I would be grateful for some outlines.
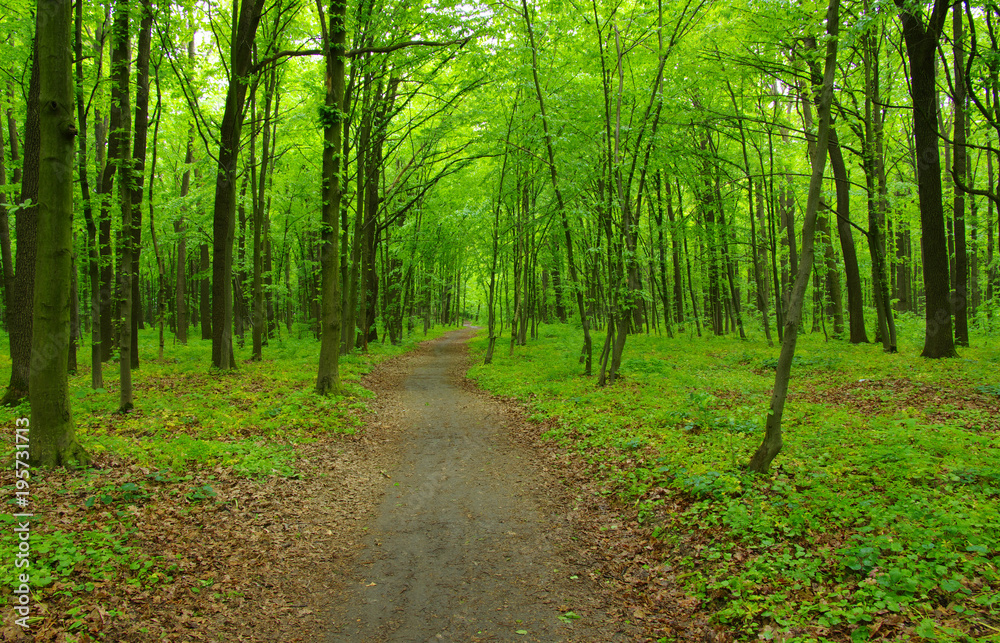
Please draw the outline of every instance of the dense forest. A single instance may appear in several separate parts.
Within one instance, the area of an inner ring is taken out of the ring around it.
[[[472,348],[483,385],[533,401],[545,423],[576,416],[556,405],[591,394],[626,400],[660,361],[685,363],[678,349],[741,356],[766,376],[767,385],[732,383],[757,400],[728,421],[744,442],[727,456],[732,475],[775,474],[788,432],[781,429],[794,373],[844,356],[879,373],[905,363],[937,373],[933,386],[965,377],[978,400],[967,430],[993,436],[998,387],[988,381],[1000,312],[1000,15],[994,1],[859,0],[816,2],[554,0],[501,2],[232,0],[213,2],[11,0],[1,14],[0,230],[3,328],[9,341],[9,381],[3,401],[11,417],[30,417],[31,467],[85,465],[133,448],[96,430],[151,418],[182,422],[168,391],[205,387],[204,408],[223,436],[240,421],[219,412],[270,370],[293,369],[295,408],[353,423],[360,372],[449,327],[482,326]],[[992,587],[983,627],[996,632],[996,568],[985,549],[984,558],[947,582],[974,592]],[[544,361],[557,354],[572,368],[559,376],[579,389],[553,392],[537,372],[511,371],[515,358]],[[998,471],[969,468],[985,502],[995,507]],[[246,422],[257,430],[285,412],[279,402],[274,411]],[[876,578],[878,565],[856,551],[857,570]],[[701,414],[723,398],[684,398]],[[653,425],[703,426],[689,416]],[[655,485],[622,496],[637,503]],[[651,402],[634,401],[633,418]],[[660,466],[671,480],[687,479]]]

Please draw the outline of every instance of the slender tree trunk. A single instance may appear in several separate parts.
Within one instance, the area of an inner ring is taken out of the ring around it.
[[[15,253],[15,272],[8,325],[8,329],[12,367],[10,383],[0,405],[15,406],[28,395],[33,329],[33,296],[35,285],[37,206],[20,208],[15,215],[15,231],[17,242]],[[25,131],[20,203],[38,203],[40,150],[39,53],[36,40],[34,44],[34,53],[29,87]],[[66,362],[62,360],[59,367],[64,369]],[[13,150],[15,137],[11,137]]]
[[[826,209],[826,213],[817,214],[817,232],[823,247],[825,264],[823,274],[823,283],[827,298],[827,304],[824,314],[832,319],[834,324],[833,335],[838,338],[842,336],[844,329],[844,321],[842,295],[838,268],[832,241],[831,230],[827,213],[831,211],[821,201],[820,210]],[[819,297],[818,290],[813,296]],[[837,213],[832,213],[835,217]]]
[[[585,375],[590,375],[592,371],[592,343],[590,333],[590,327],[584,300],[584,289],[578,276],[574,259],[571,229],[562,194],[558,183],[554,152],[538,72],[537,48],[535,44],[534,35],[526,0],[522,0],[523,15],[528,33],[532,56],[532,65],[533,79],[536,92],[546,145],[551,180],[556,198],[566,243],[567,259],[571,281],[575,292],[584,338],[581,361],[585,365],[584,370]]]
[[[265,192],[271,154],[271,111],[273,95],[276,90],[276,70],[271,70],[265,81],[265,94],[264,117],[262,132],[262,154],[258,192],[254,201],[253,226],[254,243],[253,256],[253,299],[252,336],[253,350],[251,359],[257,361],[261,360],[265,327],[267,323],[264,313],[263,270],[262,240],[265,212]]]
[[[187,297],[187,237],[186,204],[182,204],[179,218],[174,223],[174,231],[177,238],[177,261],[175,295],[175,330],[177,339],[182,345],[186,345],[188,340],[189,312]],[[191,182],[192,165],[194,161],[194,139],[195,129],[193,123],[189,123],[183,174],[182,173],[180,196],[182,201],[189,195]],[[195,57],[195,43],[193,38],[188,43],[188,59],[193,64]]]
[[[790,298],[784,338],[776,369],[775,382],[765,428],[764,440],[749,462],[748,469],[753,472],[762,473],[767,471],[772,461],[782,449],[782,430],[781,423],[788,387],[806,290],[812,270],[816,221],[829,142],[834,77],[836,70],[837,40],[839,29],[839,0],[831,0],[827,14],[827,32],[829,36],[826,49],[826,58],[820,97],[817,103],[818,119],[817,141],[812,158],[812,172],[803,227],[801,260]]]
[[[122,226],[121,231],[120,293],[119,366],[120,378],[119,413],[126,413],[134,407],[131,374],[132,333],[131,326],[133,313],[132,260],[134,240],[131,192],[133,182],[129,143],[131,135],[131,120],[129,116],[129,82],[130,68],[129,7],[128,0],[115,0],[114,45],[112,56],[112,78],[111,127],[109,145],[109,163],[117,165],[118,181],[118,198],[121,211]]]
[[[2,265],[3,294],[4,316],[4,327],[6,328],[12,301],[14,281],[14,271],[9,220],[9,214],[6,199],[5,192],[0,191],[0,261]],[[8,179],[6,171],[3,128],[0,126],[0,188],[6,188]]]
[[[768,280],[763,268],[768,262],[768,252],[764,222],[763,185],[758,183],[755,193],[756,201],[756,218],[754,212],[750,212],[751,224],[751,239],[754,267],[754,275],[756,286],[756,300],[758,309],[761,314],[764,333],[770,348],[774,345],[769,321],[768,298]],[[757,239],[757,226],[754,221],[755,217],[761,233],[765,238],[760,244]]]
[[[153,247],[157,268],[157,293],[156,297],[158,310],[157,319],[159,331],[158,340],[158,359],[162,362],[164,358],[164,346],[165,342],[164,331],[165,320],[167,312],[167,281],[165,261],[161,253],[157,237],[154,216],[153,200],[156,171],[158,137],[162,102],[162,93],[157,69],[156,78],[157,100],[155,112],[157,116],[154,127],[149,176],[150,174],[148,193],[150,237]],[[184,261],[178,261],[180,265]]]
[[[79,145],[77,162],[86,230],[87,261],[90,297],[91,333],[91,389],[103,389],[101,317],[100,259],[97,243],[97,226],[93,212],[88,171],[87,152],[87,112],[82,91],[76,93],[76,102],[78,125],[78,139]],[[75,47],[76,82],[81,88],[84,82],[83,63],[83,3],[78,1],[75,5]],[[99,54],[104,51],[101,45]]]
[[[882,132],[883,122],[879,83],[878,44],[875,35],[870,32],[863,37],[862,54],[865,76],[864,129],[862,161],[866,179],[868,222],[868,243],[872,266],[872,278],[879,330],[885,352],[896,353],[896,333],[886,271],[884,232],[886,201],[884,174],[884,160],[882,154]],[[865,10],[869,7],[866,1]]]
[[[145,162],[149,120],[149,74],[152,24],[153,20],[152,9],[147,0],[142,0],[140,4],[142,14],[137,45],[136,72],[136,100],[134,122],[134,137],[132,157],[131,204],[133,214],[132,261],[129,267],[131,271],[133,311],[130,330],[131,368],[139,368],[138,331],[142,323],[142,317],[140,311],[139,274],[141,246],[142,204]]]
[[[968,288],[969,280],[969,256],[966,240],[965,205],[965,193],[956,186],[953,199],[953,214],[955,257],[955,275],[952,311],[955,317],[955,344],[966,347],[970,346],[968,317],[970,300]],[[963,34],[963,3],[959,2],[954,5],[953,12],[954,92],[954,145],[953,172],[963,181],[967,180],[966,119],[965,68]]]
[[[265,0],[243,0],[233,3],[232,39],[229,71],[230,75],[220,132],[220,143],[213,218],[212,303],[212,366],[222,370],[230,370],[236,367],[232,344],[232,262],[235,221],[237,169],[245,100],[252,55],[252,46]]]
[[[845,270],[848,305],[850,343],[868,343],[864,320],[864,304],[860,273],[850,220],[850,185],[844,160],[836,130],[831,128],[829,148],[830,162],[835,178],[837,207],[836,214],[837,228]]]
[[[341,207],[341,172],[340,153],[344,131],[343,116],[345,86],[346,0],[330,0],[328,42],[326,49],[326,99],[322,114],[324,130],[323,177],[323,216],[321,262],[322,287],[321,347],[316,391],[321,395],[340,393],[339,361],[341,332],[341,306],[338,232]]]
[[[212,329],[212,309],[211,300],[212,294],[209,276],[211,268],[210,257],[210,249],[208,244],[203,243],[199,245],[200,259],[199,274],[201,275],[200,280],[199,307],[200,315],[201,337],[204,340],[211,340],[213,336]]]
[[[504,181],[506,176],[508,161],[508,154],[505,147],[497,195],[494,207],[494,219],[491,234],[492,242],[491,268],[488,295],[488,345],[483,364],[491,364],[497,338],[495,309],[496,301],[497,274],[499,250],[500,224],[500,215],[502,207]],[[510,139],[516,107],[516,101],[515,106],[511,111],[511,117],[508,123],[507,137]]]

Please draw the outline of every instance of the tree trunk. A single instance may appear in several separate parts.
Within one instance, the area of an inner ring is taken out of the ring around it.
[[[212,366],[222,370],[230,370],[236,367],[232,344],[232,267],[235,220],[237,169],[245,99],[252,56],[252,46],[265,0],[244,0],[240,3],[233,2],[233,13],[229,80],[219,138],[218,166],[213,217],[212,286]]]
[[[272,69],[265,80],[265,99],[262,135],[262,154],[258,190],[254,200],[253,225],[254,246],[253,251],[252,316],[252,360],[258,361],[262,359],[262,349],[267,321],[264,314],[263,269],[263,239],[265,211],[265,192],[271,154],[271,111],[273,95],[276,90],[276,69]]]
[[[338,394],[340,390],[339,361],[341,333],[341,305],[338,234],[340,221],[342,182],[340,154],[344,132],[343,117],[345,86],[346,0],[330,0],[328,41],[326,48],[326,99],[322,114],[324,130],[323,177],[323,216],[321,260],[322,292],[321,346],[316,391],[321,395]]]
[[[921,219],[923,278],[926,302],[925,307],[925,338],[922,356],[931,358],[954,357],[956,353],[952,331],[952,319],[949,286],[949,261],[943,209],[940,160],[938,144],[938,111],[935,68],[938,41],[950,4],[945,0],[935,0],[932,13],[926,26],[921,15],[904,8],[904,0],[896,0],[902,25],[909,63],[920,213]]]
[[[209,277],[211,268],[210,257],[210,250],[208,244],[202,243],[199,248],[200,254],[200,267],[199,271],[200,277],[199,310],[200,314],[201,336],[202,340],[211,340],[213,336],[212,329],[211,283]]]
[[[955,186],[953,202],[953,214],[955,261],[955,276],[953,301],[953,313],[955,317],[955,344],[966,347],[970,346],[968,318],[970,300],[968,291],[969,275],[969,256],[966,240],[965,207],[965,192]],[[953,10],[954,95],[954,146],[953,169],[955,176],[960,177],[962,181],[967,181],[966,121],[965,66],[963,47],[963,3],[956,3]]]
[[[133,408],[131,373],[132,334],[131,325],[133,315],[132,262],[134,239],[131,193],[133,178],[128,145],[131,134],[131,121],[129,117],[129,77],[130,73],[129,14],[128,0],[115,0],[114,45],[112,56],[111,128],[109,142],[109,165],[117,165],[118,181],[118,199],[121,210],[122,226],[121,230],[120,293],[119,365],[120,379],[119,413],[125,413]]]
[[[883,114],[881,104],[879,84],[878,45],[875,34],[868,32],[862,42],[862,53],[865,76],[865,113],[862,161],[866,179],[867,202],[869,231],[868,238],[869,252],[872,264],[872,278],[879,330],[885,352],[896,353],[896,333],[886,273],[885,248],[883,233],[885,222],[886,198],[882,149]]]
[[[802,238],[802,250],[797,274],[789,301],[789,308],[785,323],[785,334],[776,370],[775,381],[768,415],[766,421],[764,440],[749,462],[748,469],[753,472],[762,473],[767,471],[772,461],[782,449],[782,430],[781,423],[788,387],[806,290],[811,274],[814,255],[814,234],[829,140],[834,77],[836,70],[837,39],[839,28],[839,0],[831,0],[827,14],[827,31],[829,38],[827,44],[823,82],[817,103],[818,121],[817,141],[812,158],[812,173],[808,194]]]
[[[7,320],[10,314],[12,300],[14,280],[14,270],[9,222],[9,214],[6,199],[5,192],[0,191],[0,262],[2,262],[2,277],[4,316],[4,327],[7,328]],[[5,161],[4,140],[3,128],[0,126],[0,188],[7,188],[7,177]]]
[[[82,204],[86,228],[87,270],[90,295],[91,335],[91,389],[103,389],[102,357],[101,352],[102,341],[100,320],[101,314],[100,269],[97,241],[97,227],[93,212],[88,171],[87,152],[87,111],[82,92],[76,92],[76,101],[79,143],[77,165],[83,203]],[[76,84],[82,87],[84,82],[83,61],[83,2],[77,2],[75,6],[75,34]],[[103,46],[99,45],[100,49],[99,54],[103,54]]]
[[[66,367],[70,334],[70,297],[73,202],[73,170],[76,128],[73,122],[74,92],[71,43],[72,3],[67,0],[39,0],[36,18],[36,61],[42,59],[39,97],[44,109],[40,110],[40,172],[37,213],[37,258],[47,277],[37,282],[33,300],[34,334],[31,341],[30,396],[31,405],[29,462],[36,466],[51,467],[66,465],[86,464],[90,458],[77,441],[71,411]]]
[[[836,219],[846,277],[845,284],[847,289],[850,343],[868,343],[864,320],[864,302],[860,275],[850,219],[850,184],[836,130],[831,128],[829,146],[830,164],[834,174],[836,187],[837,218]]]
[[[8,327],[12,368],[9,386],[0,404],[14,407],[28,395],[33,329],[33,296],[35,284],[36,254],[37,206],[20,208],[15,215],[15,231],[17,242],[15,253],[15,273]],[[25,131],[20,203],[37,203],[39,194],[40,132],[40,107],[39,50],[35,41],[31,75],[29,86]],[[66,361],[60,361],[60,368],[65,368]],[[56,5],[58,11],[63,10]]]
[[[140,257],[141,249],[142,205],[146,149],[149,120],[149,76],[151,36],[153,17],[149,0],[142,0],[141,5],[142,14],[137,45],[136,72],[136,98],[134,122],[134,136],[132,156],[131,203],[133,214],[132,261],[130,267],[131,271],[133,311],[130,330],[131,342],[130,347],[131,365],[133,369],[139,368],[138,331],[142,323],[140,310],[139,281]]]
[[[177,261],[175,295],[175,330],[177,341],[183,345],[187,344],[188,339],[189,315],[187,296],[187,241],[186,237],[187,225],[185,214],[187,206],[182,203],[180,215],[174,223],[174,230],[177,237]],[[195,128],[193,124],[189,124],[184,165],[184,170],[181,181],[180,197],[183,202],[190,192],[192,166],[194,159],[193,153]],[[188,59],[193,63],[195,59],[195,43],[193,39],[188,42]]]
[[[584,338],[580,361],[585,365],[584,374],[589,376],[592,371],[592,342],[590,334],[590,327],[584,300],[584,289],[578,277],[577,270],[574,260],[572,234],[562,194],[558,184],[554,152],[538,72],[537,50],[529,12],[526,0],[522,0],[523,15],[528,33],[532,56],[532,68],[534,85],[538,102],[546,146],[551,181],[556,198],[566,243],[567,261],[573,288],[575,292]]]
[[[153,204],[153,192],[155,183],[158,139],[160,120],[159,115],[155,123],[153,136],[150,169],[150,178],[148,190],[150,237],[152,243],[157,267],[157,320],[159,329],[158,340],[158,359],[162,362],[164,358],[164,327],[167,310],[167,286],[166,263],[161,253],[156,233]],[[162,100],[162,92],[157,68],[157,103],[155,112],[158,116],[161,112]],[[179,264],[184,262],[179,260]]]
[[[821,199],[821,210],[826,208],[826,212],[822,214],[817,213],[817,232],[823,245],[825,268],[823,272],[823,284],[827,297],[826,308],[823,313],[834,321],[833,336],[838,338],[842,336],[844,329],[844,323],[842,293],[837,263],[832,243],[832,238],[828,215],[831,212]],[[818,292],[813,295],[819,296]]]

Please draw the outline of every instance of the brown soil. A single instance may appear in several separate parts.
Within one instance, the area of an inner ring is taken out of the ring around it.
[[[978,432],[1000,432],[1000,416],[997,412],[1000,405],[996,396],[978,392],[965,382],[955,382],[950,386],[934,386],[904,378],[898,379],[860,380],[823,389],[798,392],[799,397],[809,402],[849,406],[866,415],[873,416],[895,412],[900,408],[926,409],[927,419],[932,422],[962,422],[962,414],[971,414],[972,420],[965,421],[966,428]]]
[[[535,455],[517,443],[509,427],[510,416],[499,403],[464,386],[466,330],[442,337],[406,361],[408,373],[399,386],[379,391],[382,403],[377,415],[390,420],[397,432],[392,446],[400,455],[400,463],[388,471],[383,484],[385,494],[365,540],[365,549],[338,589],[328,642],[518,641],[635,641],[628,627],[609,614],[609,594],[601,583],[591,578],[588,558],[574,544],[566,516],[565,489],[541,471]]]

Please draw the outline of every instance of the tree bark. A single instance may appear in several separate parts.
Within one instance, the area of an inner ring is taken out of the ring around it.
[[[326,59],[326,97],[322,115],[324,129],[322,230],[321,237],[322,306],[321,315],[321,346],[316,389],[319,395],[340,394],[339,359],[341,335],[340,251],[338,240],[342,191],[341,157],[345,84],[346,17],[346,0],[331,0],[329,8],[329,23]]]
[[[21,192],[19,204],[31,202],[33,206],[20,208],[15,215],[15,231],[17,242],[15,253],[15,272],[8,328],[12,366],[10,384],[0,404],[14,407],[28,395],[33,327],[32,303],[35,284],[36,253],[37,206],[39,191],[40,135],[40,103],[39,54],[37,40],[34,44],[34,53],[29,87],[24,139],[23,170],[21,176]],[[64,369],[66,361],[61,361],[60,366]]]
[[[265,0],[244,0],[240,3],[234,2],[230,62],[230,75],[221,127],[213,222],[212,281],[212,366],[222,370],[230,370],[236,367],[232,345],[232,262],[235,221],[237,168],[247,84],[252,58],[252,45]]]
[[[126,413],[133,408],[133,395],[131,377],[131,365],[132,341],[131,324],[133,315],[132,262],[134,239],[131,191],[133,181],[131,159],[128,146],[131,133],[131,120],[129,116],[129,82],[130,68],[129,7],[128,0],[115,0],[114,45],[112,60],[111,128],[109,142],[109,165],[117,166],[118,180],[118,199],[121,210],[121,227],[120,297],[119,366],[120,378],[119,413]]]
[[[36,60],[42,60],[40,79],[40,176],[38,194],[37,258],[47,277],[37,282],[33,300],[34,334],[31,341],[30,392],[31,411],[29,463],[43,467],[68,466],[88,463],[89,457],[77,441],[71,411],[66,368],[70,335],[70,288],[72,265],[73,169],[76,128],[73,122],[74,92],[72,69],[72,3],[68,0],[39,0],[36,17]]]
[[[925,25],[922,15],[905,8],[913,6],[903,0],[896,0],[902,25],[909,64],[920,213],[922,234],[923,276],[925,295],[925,340],[921,356],[935,358],[956,356],[953,334],[949,282],[949,261],[943,209],[940,158],[938,144],[938,109],[935,76],[937,45],[950,3],[946,0],[935,0],[931,16]]]

